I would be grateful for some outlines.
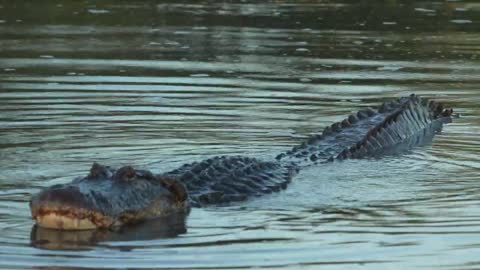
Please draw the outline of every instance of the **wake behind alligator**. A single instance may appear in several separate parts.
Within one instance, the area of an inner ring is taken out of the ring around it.
[[[436,133],[440,131],[444,123],[451,123],[452,109],[444,109],[443,105],[437,102],[413,95],[389,102],[385,102],[377,109],[367,109],[351,115],[342,121],[325,128],[322,133],[311,136],[304,142],[288,151],[277,156],[275,160],[267,161],[241,156],[223,156],[183,165],[179,168],[168,172],[157,174],[144,170],[136,170],[128,165],[117,170],[94,163],[88,176],[76,179],[69,183],[48,187],[32,197],[30,204],[32,217],[39,226],[47,228],[73,230],[111,228],[160,217],[183,215],[188,215],[191,207],[198,207],[236,202],[285,189],[296,173],[303,167],[338,160],[375,157],[404,150],[431,140]]]

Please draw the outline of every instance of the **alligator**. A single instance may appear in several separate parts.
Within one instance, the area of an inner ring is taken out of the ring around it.
[[[445,109],[441,103],[417,96],[412,95],[384,103],[376,110],[369,108],[350,115],[346,118],[327,127],[319,134],[312,135],[299,145],[269,161],[240,156],[221,156],[185,165],[168,172],[155,174],[147,170],[139,170],[129,166],[116,169],[94,163],[87,176],[78,178],[69,183],[53,185],[33,196],[30,202],[31,214],[33,218],[40,227],[65,230],[108,229],[156,218],[175,215],[187,216],[192,207],[228,204],[282,190],[291,182],[293,176],[303,167],[347,159],[374,158],[390,153],[410,148],[429,141],[441,130],[443,124],[451,122],[453,109]]]

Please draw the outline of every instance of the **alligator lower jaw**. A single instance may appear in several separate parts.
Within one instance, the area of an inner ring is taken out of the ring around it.
[[[98,227],[88,219],[84,218],[85,219],[73,218],[63,216],[52,213],[45,215],[36,217],[36,221],[39,226],[46,228],[54,229],[69,230],[84,230],[95,229]]]
[[[41,209],[37,212],[32,214],[32,216],[40,227],[61,230],[87,230],[107,228],[112,227],[113,221],[111,218],[98,213],[86,210],[70,209]]]

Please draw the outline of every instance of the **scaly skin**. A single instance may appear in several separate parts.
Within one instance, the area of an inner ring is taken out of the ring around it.
[[[309,137],[306,141],[287,152],[279,155],[275,158],[282,162],[290,162],[300,166],[335,160],[335,159],[364,158],[380,155],[400,146],[413,146],[421,143],[422,139],[432,138],[435,133],[441,130],[443,123],[451,122],[452,109],[443,109],[443,105],[434,101],[412,95],[408,97],[403,97],[393,101],[384,103],[376,110],[369,108],[358,112],[349,116],[341,122],[337,122],[325,128],[323,132]]]
[[[160,176],[162,177],[175,179],[184,184],[189,193],[190,204],[193,206],[201,206],[211,204],[222,204],[246,200],[249,197],[259,196],[285,189],[290,182],[293,175],[297,172],[296,167],[281,164],[277,162],[265,162],[253,158],[238,156],[229,157],[221,156],[190,164],[186,164],[177,169]]]
[[[344,120],[326,128],[322,134],[311,136],[302,144],[285,153],[278,155],[275,161],[262,161],[252,158],[238,156],[228,157],[224,156],[184,165],[177,169],[166,173],[155,175],[148,171],[136,170],[129,166],[114,170],[97,164],[93,165],[88,176],[74,180],[70,183],[52,186],[33,196],[30,204],[32,216],[40,227],[57,229],[72,230],[111,228],[155,218],[176,215],[187,216],[191,206],[205,206],[211,204],[222,204],[241,201],[254,197],[284,189],[301,167],[338,160],[372,157],[410,148],[430,140],[441,129],[443,124],[451,121],[452,110],[443,108],[439,103],[412,95],[390,102],[383,103],[377,110],[367,109],[351,115]]]

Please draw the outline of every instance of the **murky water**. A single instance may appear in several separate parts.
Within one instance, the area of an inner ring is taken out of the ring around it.
[[[0,268],[136,268],[231,269],[258,268],[399,269],[478,269],[480,246],[479,122],[480,44],[480,5],[473,1],[386,1],[381,5],[372,1],[328,1],[274,2],[261,4],[245,1],[235,3],[193,2],[188,4],[162,3],[155,1],[7,1],[0,1],[0,240]],[[431,145],[416,149],[404,155],[377,160],[348,161],[310,168],[301,172],[286,191],[233,206],[193,209],[185,224],[176,224],[166,231],[161,221],[123,232],[62,234],[33,231],[27,201],[42,187],[69,181],[75,176],[84,175],[93,160],[115,166],[131,164],[158,172],[215,155],[238,154],[269,159],[327,125],[353,111],[411,92],[443,101],[463,116],[446,127]]]

